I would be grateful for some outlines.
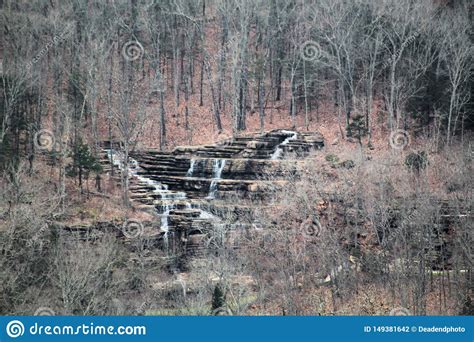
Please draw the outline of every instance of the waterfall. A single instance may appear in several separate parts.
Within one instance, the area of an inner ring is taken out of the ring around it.
[[[209,191],[209,195],[206,197],[209,199],[214,199],[217,191],[218,189],[218,183],[217,181],[221,179],[222,172],[225,165],[226,160],[224,159],[215,159],[213,165],[213,177],[210,186]]]
[[[218,217],[214,215],[209,212],[202,210],[201,211],[199,218],[204,219],[209,219],[220,220],[220,218],[218,218]]]
[[[286,134],[290,134],[292,136],[287,137],[282,143],[278,145],[275,151],[272,155],[271,158],[272,160],[276,160],[280,158],[282,153],[283,153],[283,150],[281,146],[283,146],[287,144],[292,140],[298,139],[297,138],[297,133],[292,131],[290,131],[282,130],[281,132]]]
[[[159,196],[161,201],[161,205],[156,207],[156,213],[161,219],[160,231],[164,232],[163,239],[165,249],[168,253],[169,245],[169,217],[171,210],[176,209],[178,204],[184,204],[187,209],[198,209],[200,212],[200,218],[216,220],[221,219],[201,209],[199,205],[193,204],[187,198],[186,193],[182,192],[169,190],[167,184],[163,184],[150,178],[139,174],[140,168],[138,161],[129,157],[128,169],[129,171],[129,177],[134,177],[140,182],[154,188],[153,193]],[[106,149],[107,157],[113,160],[113,165],[118,167],[122,171],[124,167],[124,154],[118,151]],[[214,160],[213,178],[220,179],[225,162],[225,160]],[[195,164],[199,160],[191,160],[191,166],[186,175],[192,176]],[[211,183],[212,193],[210,189],[210,194],[217,191],[217,184],[213,185]]]
[[[168,186],[152,179],[139,174],[138,173],[141,169],[137,161],[133,158],[129,158],[129,163],[128,167],[130,176],[135,178],[140,182],[154,188],[153,193],[158,195],[162,202],[161,209],[161,213],[157,210],[157,214],[161,216],[161,224],[160,228],[164,233],[165,245],[168,237],[168,218],[171,210],[175,209],[178,201],[186,200],[186,194],[183,192],[176,192],[168,190]],[[106,150],[110,160],[113,155],[113,161],[114,165],[119,167],[121,171],[124,166],[124,154],[113,150]]]
[[[193,176],[194,168],[196,161],[195,159],[191,159],[190,162],[190,167],[187,172],[186,175],[186,177],[191,177]]]

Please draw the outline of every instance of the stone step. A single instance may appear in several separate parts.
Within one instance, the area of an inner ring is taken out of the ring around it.
[[[295,175],[295,171],[303,161],[297,161],[311,152],[324,146],[322,136],[316,132],[298,132],[294,140],[287,139],[295,135],[290,131],[274,130],[266,133],[251,133],[226,139],[213,145],[176,147],[172,152],[162,152],[155,150],[130,151],[130,157],[137,161],[139,167],[133,170],[140,177],[130,176],[130,197],[134,206],[155,214],[162,224],[155,233],[163,250],[179,256],[198,258],[204,257],[207,252],[208,232],[219,224],[228,232],[250,231],[258,222],[258,215],[268,204],[268,197],[287,183],[286,179],[289,174]],[[226,159],[219,179],[214,179],[216,160]],[[107,171],[113,170],[105,152],[100,161]],[[213,198],[209,196],[211,184],[215,184],[217,188]],[[120,171],[114,166],[116,182],[120,183]],[[278,160],[271,160],[276,150],[281,151]],[[284,156],[292,159],[281,160]],[[117,144],[108,144],[116,148]]]
[[[265,159],[250,159],[241,158],[237,159],[230,159],[226,160],[221,177],[224,179],[259,179],[266,175],[279,176],[287,175],[287,172],[295,170],[296,165],[300,163],[299,161],[277,161]],[[144,176],[161,176],[165,174],[171,176],[183,176],[193,178],[212,178],[214,170],[214,159],[206,158],[198,158],[194,160],[193,172],[191,176],[186,175],[192,162],[188,159],[188,166],[180,169],[168,169],[147,164],[143,166],[143,170],[137,173]]]
[[[220,191],[234,190],[251,191],[259,191],[258,184],[271,184],[275,183],[274,181],[260,180],[249,180],[221,179],[215,180],[207,178],[194,178],[178,176],[150,175],[150,178],[156,181],[167,185],[170,190],[190,191],[207,192],[212,182],[216,182]],[[282,180],[281,182],[286,182]]]

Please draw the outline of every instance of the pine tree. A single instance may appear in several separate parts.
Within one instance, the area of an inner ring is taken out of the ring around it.
[[[365,124],[365,118],[361,115],[355,115],[352,119],[352,121],[349,125],[349,129],[351,133],[351,136],[357,138],[360,145],[362,146],[362,137],[366,135],[368,131]]]
[[[427,156],[425,151],[422,151],[418,152],[413,152],[408,155],[405,159],[405,164],[407,168],[413,171],[418,175],[426,166],[428,162]]]
[[[83,183],[83,178],[88,179],[90,172],[96,172],[97,174],[101,172],[102,167],[95,156],[91,152],[87,144],[82,143],[80,140],[74,147],[72,152],[69,156],[73,158],[72,164],[68,165],[67,170],[68,176],[73,177],[77,177],[79,181],[79,185],[82,193],[83,189],[82,187]]]
[[[222,289],[220,284],[217,284],[214,289],[212,300],[211,313],[216,314],[219,310],[219,309],[223,308],[225,304],[225,295]]]

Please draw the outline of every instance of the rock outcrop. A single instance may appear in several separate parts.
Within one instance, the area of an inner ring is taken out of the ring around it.
[[[217,226],[222,225],[227,230],[235,230],[237,219],[240,228],[258,225],[253,219],[254,209],[265,205],[267,190],[283,186],[288,175],[296,171],[301,160],[315,150],[321,149],[324,145],[323,137],[317,132],[296,132],[284,130],[275,130],[261,134],[251,134],[219,142],[214,145],[177,147],[171,152],[161,152],[152,150],[131,152],[128,166],[130,175],[130,198],[140,208],[154,212],[161,219],[160,232],[163,248],[169,252],[184,259],[203,255],[208,245],[211,231]],[[118,143],[105,143],[104,166],[110,165],[110,158],[114,159],[114,165],[118,172],[125,167]]]

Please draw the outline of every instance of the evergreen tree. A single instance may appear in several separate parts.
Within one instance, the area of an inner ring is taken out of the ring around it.
[[[419,174],[420,171],[426,167],[428,160],[427,161],[427,156],[425,151],[422,151],[418,152],[413,152],[408,155],[405,159],[405,166],[411,170],[415,171],[416,174]]]
[[[212,300],[211,313],[216,314],[225,304],[225,295],[223,290],[220,284],[217,284],[214,289]]]
[[[361,142],[362,137],[366,135],[367,133],[367,129],[365,123],[365,118],[361,115],[357,115],[352,118],[352,122],[349,125],[349,131],[350,131],[352,135],[350,136],[357,138],[360,145],[362,145],[362,140]]]
[[[74,147],[70,157],[72,157],[72,164],[67,166],[67,172],[68,176],[73,177],[77,177],[79,181],[79,185],[82,190],[83,179],[88,179],[90,172],[96,172],[97,174],[101,172],[102,167],[95,156],[91,152],[88,145],[83,143],[80,140]]]

